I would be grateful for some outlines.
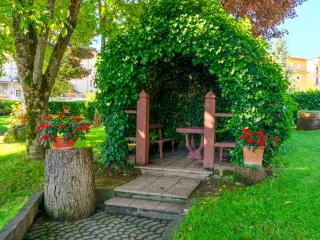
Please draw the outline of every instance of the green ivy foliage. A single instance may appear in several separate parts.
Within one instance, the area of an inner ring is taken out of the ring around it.
[[[219,106],[220,110],[234,113],[234,117],[227,122],[228,129],[237,141],[237,146],[232,152],[233,162],[242,163],[242,148],[239,137],[243,128],[249,128],[254,131],[260,129],[271,138],[278,134],[280,138],[279,145],[271,144],[266,148],[264,159],[264,165],[270,164],[272,159],[280,145],[287,137],[292,124],[292,102],[287,93],[288,82],[278,64],[273,62],[268,52],[269,45],[262,40],[254,38],[250,32],[250,24],[245,20],[237,20],[227,14],[217,0],[156,0],[150,2],[136,25],[132,26],[124,32],[120,32],[108,42],[105,52],[101,53],[96,80],[97,85],[101,91],[97,97],[100,108],[105,117],[106,137],[106,143],[102,155],[105,162],[115,162],[123,165],[127,151],[126,135],[129,129],[128,116],[123,113],[123,109],[134,108],[139,92],[145,88],[151,98],[151,119],[156,112],[161,116],[172,107],[179,107],[179,102],[189,100],[189,107],[183,111],[188,113],[191,108],[197,118],[189,115],[190,125],[199,124],[203,114],[203,101],[205,93],[200,90],[212,90],[216,93],[219,102],[231,103],[226,106]],[[164,100],[162,89],[170,90],[170,80],[181,86],[171,90],[171,100]],[[199,87],[197,91],[191,91],[192,87],[204,81],[200,79],[207,79],[207,85]],[[181,72],[183,77],[179,79],[179,69],[183,69],[185,62],[190,68]],[[199,73],[199,68],[205,69],[200,77],[195,76]],[[162,105],[161,114],[156,109],[156,105]],[[193,100],[199,103],[200,109],[192,104]],[[193,83],[187,83],[187,78],[194,79]],[[183,104],[177,110],[182,112]],[[169,70],[165,66],[172,66]],[[161,96],[160,101],[155,98]],[[167,104],[171,102],[176,105]]]

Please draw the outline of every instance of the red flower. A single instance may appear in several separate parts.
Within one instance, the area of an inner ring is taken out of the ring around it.
[[[64,123],[63,125],[62,123],[60,126],[61,129],[64,129],[65,127]]]
[[[76,116],[72,116],[71,119],[73,121],[77,120],[76,119]]]
[[[81,117],[78,117],[77,120],[80,121],[81,121]]]
[[[262,147],[266,146],[265,145],[264,141],[263,140],[259,140],[259,142],[258,140],[256,144],[261,146]]]
[[[77,131],[81,131],[83,129],[81,127],[77,127],[76,129]]]
[[[254,142],[254,140],[250,138],[248,140],[247,138],[247,142],[250,144],[253,144]]]
[[[264,136],[264,134],[260,129],[257,133],[257,135],[261,138],[265,137]]]
[[[54,120],[53,119],[50,115],[48,119],[50,120],[48,121],[50,121]]]
[[[47,136],[48,139],[51,139],[51,135],[49,133]]]
[[[245,139],[249,137],[249,135],[250,134],[246,133],[242,135],[241,138],[241,139]]]
[[[72,133],[68,133],[68,137],[71,138],[72,138],[73,134]]]
[[[274,140],[277,144],[279,142],[279,138],[280,137],[276,136],[275,135]]]
[[[49,129],[52,127],[50,125],[45,125],[47,126],[44,128]]]
[[[36,134],[39,134],[41,132],[40,129],[37,128],[36,130]]]
[[[41,139],[42,138],[44,140],[46,140],[47,136],[46,135],[42,135]]]
[[[43,122],[41,125],[41,129],[45,129],[46,127],[46,126]]]
[[[60,119],[64,117],[65,116],[61,113],[60,113],[56,116]]]

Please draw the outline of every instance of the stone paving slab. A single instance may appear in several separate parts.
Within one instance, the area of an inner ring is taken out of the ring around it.
[[[184,206],[184,204],[178,203],[173,203],[157,201],[151,200],[137,199],[121,197],[115,197],[113,198],[108,200],[104,203],[108,206],[119,207],[124,207],[143,210],[158,211],[168,212],[173,213],[179,213],[183,210]]]
[[[27,240],[87,240],[91,239],[100,240],[153,240],[162,239],[165,232],[170,221],[145,218],[141,217],[107,213],[103,211],[99,211],[92,217],[78,221],[72,222],[56,222],[47,220],[42,217],[36,220],[36,221],[24,239]]]
[[[149,195],[157,195],[163,197],[169,197],[174,198],[187,199],[195,188],[199,185],[201,181],[200,179],[190,178],[175,176],[165,176],[167,177],[159,176],[143,175],[132,181],[116,188],[114,192],[121,192],[138,194]]]

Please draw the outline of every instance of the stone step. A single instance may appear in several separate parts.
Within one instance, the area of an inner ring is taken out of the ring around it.
[[[158,201],[167,202],[185,203],[185,202],[189,197],[192,192],[197,188],[201,181],[201,179],[188,178],[184,177],[174,176],[166,176],[168,177],[149,175],[143,175],[128,183],[118,187],[114,189],[114,196],[131,198],[138,199],[142,199]]]
[[[175,168],[168,167],[164,168],[156,166],[136,166],[134,167],[140,170],[142,174],[145,174],[159,176],[177,176],[191,178],[200,179],[202,180],[212,175],[212,172],[204,169],[198,170],[191,170],[187,169]]]
[[[105,211],[112,213],[147,217],[151,218],[160,219],[170,220],[176,217],[178,214],[183,212],[184,208],[184,204],[178,203],[173,203],[165,202],[150,200],[137,199],[121,197],[113,197],[105,202]]]

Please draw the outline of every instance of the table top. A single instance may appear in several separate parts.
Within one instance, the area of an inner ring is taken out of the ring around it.
[[[189,127],[185,128],[176,128],[176,132],[178,133],[191,134],[204,134],[204,128],[196,127]]]

